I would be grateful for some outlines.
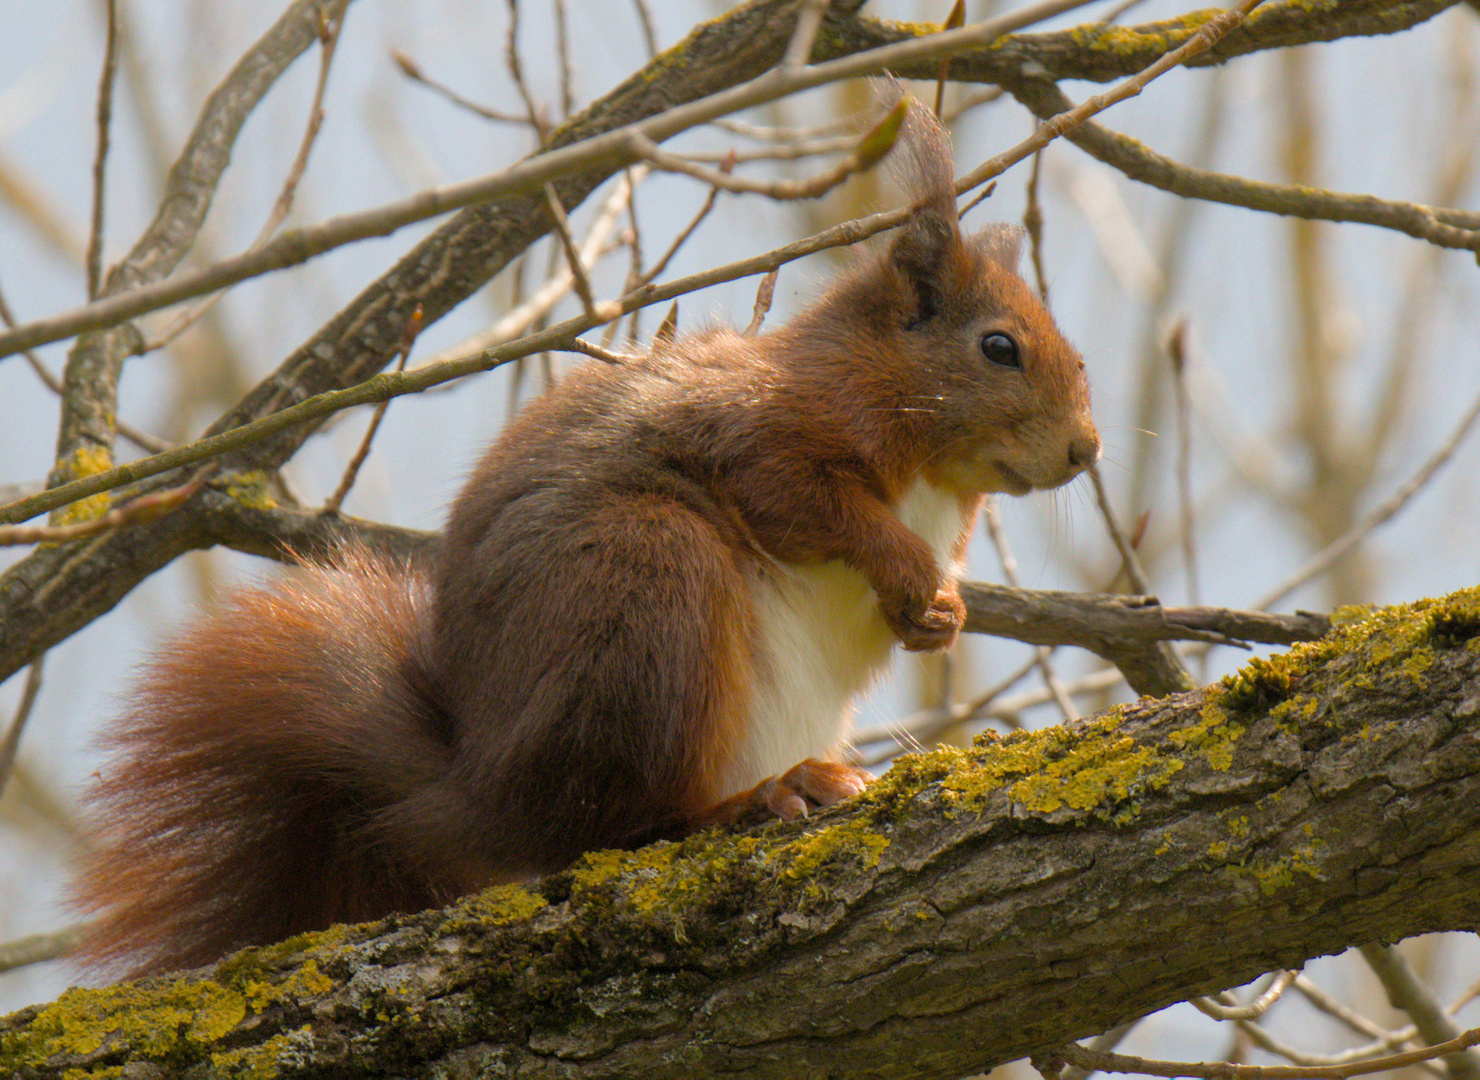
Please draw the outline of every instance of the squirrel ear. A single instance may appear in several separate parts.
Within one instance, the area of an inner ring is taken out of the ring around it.
[[[941,299],[968,270],[956,206],[953,164],[947,134],[929,109],[911,98],[896,144],[889,156],[890,172],[900,181],[911,200],[913,212],[896,235],[889,252],[889,260],[913,288],[915,308],[911,323],[927,320],[939,309]],[[877,95],[886,108],[893,108],[905,93],[892,76],[876,82]]]
[[[972,237],[974,245],[992,261],[1015,273],[1020,265],[1023,247],[1027,236],[1026,229],[1021,225],[1005,223],[994,223],[986,226]]]

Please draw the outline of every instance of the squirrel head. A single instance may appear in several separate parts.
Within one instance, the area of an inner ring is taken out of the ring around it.
[[[1090,412],[1088,384],[1080,354],[1062,335],[1048,311],[1017,272],[1025,231],[1016,226],[992,225],[968,237],[959,228],[952,159],[946,134],[931,112],[912,99],[890,160],[912,198],[912,212],[887,249],[841,283],[825,305],[835,323],[848,320],[868,341],[855,346],[875,391],[896,403],[895,422],[919,450],[927,479],[965,495],[1004,491],[1016,495],[1063,484],[1099,460],[1100,440]],[[892,82],[883,89],[886,105],[893,105],[901,91]]]

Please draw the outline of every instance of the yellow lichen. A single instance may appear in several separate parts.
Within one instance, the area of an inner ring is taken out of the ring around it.
[[[270,475],[265,470],[249,470],[234,474],[225,485],[226,492],[232,499],[248,509],[270,510],[276,508],[278,504],[271,494],[269,486],[270,482]]]
[[[71,481],[106,472],[113,467],[111,452],[107,447],[91,443],[83,443],[66,459],[59,463],[58,474],[63,481]],[[110,499],[107,493],[99,493],[73,502],[53,515],[53,523],[59,525],[79,524],[96,519],[108,511],[110,507]]]
[[[549,905],[544,897],[518,885],[505,884],[493,886],[465,897],[449,911],[449,918],[443,929],[454,932],[461,929],[482,925],[505,925],[527,920]]]

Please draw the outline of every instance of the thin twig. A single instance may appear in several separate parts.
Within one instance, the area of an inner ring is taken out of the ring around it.
[[[1397,515],[1407,504],[1450,459],[1480,416],[1480,397],[1477,397],[1446,440],[1397,491],[1344,534],[1310,559],[1298,570],[1258,602],[1255,606],[1262,609],[1272,607],[1308,581],[1322,573],[1379,527]]]
[[[552,183],[547,183],[544,188],[547,204],[553,220],[555,230],[572,276],[575,290],[588,317],[595,322],[604,322],[619,315],[619,311],[602,318],[597,305],[590,280],[583,264],[580,252],[571,231],[569,221]]]
[[[829,0],[803,0],[798,11],[796,25],[781,63],[782,70],[792,70],[804,67],[809,58]]]
[[[1191,999],[1190,1003],[1199,1011],[1216,1020],[1251,1020],[1260,1018],[1278,1000],[1294,981],[1296,972],[1282,969],[1275,977],[1268,988],[1248,1004],[1241,1004],[1231,993],[1226,991],[1215,998],[1201,997]]]
[[[635,130],[629,137],[629,145],[636,156],[664,171],[682,173],[729,192],[761,194],[774,199],[785,200],[818,198],[855,173],[867,170],[877,163],[895,143],[904,111],[897,107],[856,143],[854,151],[830,169],[804,180],[785,178],[769,181],[753,180],[734,175],[727,170],[711,170],[683,157],[664,151],[650,139]]]
[[[53,960],[71,953],[81,941],[88,929],[87,924],[78,923],[56,931],[32,935],[0,944],[0,973],[39,963]]]
[[[1029,238],[1030,257],[1040,298],[1046,306],[1049,301],[1042,249],[1043,216],[1039,196],[1039,185],[1043,150],[1033,154],[1033,162],[1026,190],[1026,205],[1023,217],[1023,223]]]
[[[990,538],[997,551],[1004,575],[1010,585],[1015,588],[1019,587],[1016,561],[1001,525],[996,496],[987,496],[983,511]],[[1073,704],[1067,691],[1051,663],[1052,648],[1038,645],[1035,649],[1035,662],[1061,714],[1066,721],[1076,720],[1080,714]]]
[[[298,149],[274,205],[248,250],[257,250],[271,238],[291,211],[299,184],[306,170],[312,150],[321,129],[325,116],[323,105],[329,75],[343,23],[345,11],[341,9],[322,14],[319,27],[320,63],[314,92],[311,100],[307,124]],[[227,294],[224,290],[213,294],[174,318],[171,323],[148,340],[143,348],[147,351],[166,346],[190,328]]]
[[[1152,589],[1133,547],[1122,530],[1110,501],[1098,469],[1094,465],[1088,471],[1094,488],[1098,507],[1107,530],[1121,558],[1123,569],[1133,591],[1143,595],[1151,595]]]
[[[406,77],[437,94],[455,106],[488,120],[502,123],[529,124],[528,117],[493,109],[467,98],[427,75],[417,63],[403,50],[396,48],[390,54],[392,60]]]
[[[779,276],[779,270],[772,270],[763,276],[757,290],[757,294],[753,309],[752,319],[743,332],[743,336],[755,336],[759,331],[772,304],[775,286]]]
[[[389,404],[388,400],[381,402],[374,411],[369,425],[355,454],[348,464],[339,485],[324,506],[324,513],[337,514],[355,482],[359,470],[368,456],[374,438]],[[397,372],[404,370],[408,358],[422,327],[423,317],[423,306],[418,302],[403,332],[395,368]]]
[[[568,15],[565,0],[554,0],[555,24],[555,38],[560,76],[561,100],[561,119],[567,119],[573,112],[575,101],[567,22]]]
[[[1105,93],[1093,95],[1077,106],[1042,121],[1039,131],[1006,154],[1022,154],[1015,161],[1040,149],[1054,139],[1080,126],[1090,117],[1119,102],[1140,94],[1151,81],[1173,68],[1204,53],[1229,31],[1241,25],[1249,12],[1264,0],[1241,0],[1235,6],[1224,11],[1207,22],[1186,42]],[[998,155],[963,179],[971,186],[1001,172],[1006,166],[997,167],[998,160],[1006,155]]]
[[[570,351],[577,352],[612,365],[622,365],[641,359],[635,355],[619,353],[606,349],[580,338],[574,338],[559,347],[559,351]]]
[[[1176,321],[1166,341],[1166,351],[1172,367],[1178,428],[1177,460],[1176,465],[1180,526],[1180,537],[1189,602],[1194,605],[1199,603],[1198,573],[1196,555],[1194,513],[1190,469],[1191,443],[1191,412],[1186,373],[1186,337],[1189,330],[1184,316]]]
[[[1107,1072],[1138,1073],[1167,1078],[1196,1078],[1200,1080],[1345,1080],[1349,1077],[1402,1068],[1467,1049],[1480,1043],[1480,1028],[1475,1028],[1450,1041],[1419,1050],[1361,1062],[1330,1066],[1256,1066],[1219,1062],[1196,1063],[1160,1061],[1115,1054],[1094,1052],[1074,1044],[1063,1046],[1055,1052],[1066,1061],[1084,1068]]]
[[[115,427],[118,434],[148,453],[159,453],[171,448],[171,443],[143,431],[120,419],[115,419]],[[53,394],[60,396],[64,390],[63,383],[32,350],[27,349],[20,352],[37,377]],[[0,323],[12,329],[16,324],[3,291],[0,291]]]
[[[536,133],[537,141],[542,145],[549,129],[549,125],[541,110],[537,105],[524,79],[523,68],[518,49],[518,37],[519,15],[518,0],[507,0],[510,17],[506,40],[505,59],[510,76],[525,106],[527,121]]]
[[[1412,1039],[1417,1030],[1411,1024],[1397,1031],[1390,1031],[1335,999],[1303,974],[1297,974],[1294,986],[1312,1006],[1344,1024],[1353,1031],[1376,1041],[1385,1049],[1400,1046]]]
[[[944,123],[944,103],[949,63],[948,59],[941,60],[938,74],[934,108],[935,116]],[[942,30],[950,30],[963,26],[965,19],[965,0],[956,0],[942,25]]]
[[[97,143],[92,173],[92,196],[91,221],[86,256],[87,296],[95,300],[100,294],[102,279],[101,271],[104,230],[106,164],[109,149],[113,90],[118,60],[118,31],[117,0],[107,0],[107,23],[105,51],[96,109]]]
[[[21,736],[35,704],[42,684],[44,653],[29,665],[21,699],[0,748],[0,795],[3,795],[18,752]]]
[[[720,188],[712,186],[699,210],[650,269],[640,275],[632,284],[632,288],[640,287],[656,279],[667,267],[671,260],[699,226],[711,212],[716,203]]]
[[[1371,195],[1332,191],[1300,185],[1268,183],[1191,167],[1161,155],[1134,139],[1094,123],[1082,122],[1065,136],[1082,150],[1131,178],[1177,195],[1305,219],[1360,223],[1391,229],[1444,248],[1480,251],[1480,214],[1471,211],[1377,198]],[[1073,112],[1075,105],[1053,82],[1026,81],[1009,86],[1012,93],[1044,121]]]
[[[642,32],[646,50],[649,60],[657,56],[658,46],[652,15],[645,0],[634,0],[634,5]]]
[[[529,157],[500,173],[460,183],[428,188],[405,200],[284,232],[262,248],[116,296],[0,333],[0,356],[126,320],[273,270],[286,268],[348,243],[389,234],[406,225],[494,198],[539,192],[545,182],[603,161],[619,167],[637,161],[629,142],[634,133],[656,142],[733,112],[840,79],[879,72],[892,65],[971,48],[1086,2],[1082,0],[1046,0],[958,30],[906,41],[808,67],[782,78],[774,72],[595,137]],[[956,184],[958,192],[968,190],[1026,156],[1041,144],[1031,140],[1005,155],[999,155]],[[907,210],[869,219],[879,232],[904,220]]]
[[[1370,943],[1359,948],[1362,956],[1384,987],[1391,1005],[1409,1015],[1421,1037],[1432,1046],[1454,1040],[1460,1035],[1460,1029],[1447,1014],[1433,993],[1421,980],[1396,947],[1379,943]],[[1444,1062],[1452,1080],[1477,1080],[1480,1076],[1480,1057],[1465,1050],[1446,1054]]]
[[[102,533],[130,523],[155,520],[194,496],[204,486],[207,476],[217,468],[216,463],[208,463],[190,480],[179,486],[142,495],[86,521],[54,526],[0,525],[0,547],[52,543],[62,543]]]

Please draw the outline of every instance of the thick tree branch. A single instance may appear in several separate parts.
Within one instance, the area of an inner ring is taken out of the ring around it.
[[[1118,709],[1090,721],[906,759],[862,797],[810,820],[743,833],[713,832],[631,853],[595,853],[530,890],[505,885],[440,911],[314,935],[238,955],[191,977],[68,995],[0,1021],[0,1069],[28,1079],[125,1066],[155,1076],[293,1075],[748,1076],[957,1077],[1100,1031],[1160,1007],[1355,944],[1480,925],[1473,899],[1480,884],[1480,589],[1379,613],[1204,691]]]
[[[112,297],[168,277],[195,241],[229,161],[235,140],[248,116],[291,64],[317,41],[324,20],[341,17],[349,0],[296,0],[271,28],[245,53],[207,100],[185,145],[170,170],[157,215],[123,260],[109,271],[99,296]],[[97,470],[100,463],[111,460],[116,424],[118,382],[124,360],[139,350],[143,340],[131,322],[84,334],[70,350],[64,376],[63,407],[52,483],[60,483]]]

